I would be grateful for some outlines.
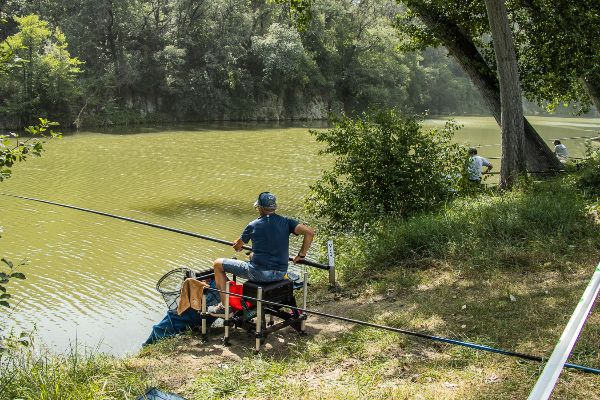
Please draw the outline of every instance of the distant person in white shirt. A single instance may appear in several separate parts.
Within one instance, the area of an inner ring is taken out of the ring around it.
[[[471,147],[468,152],[469,158],[467,169],[468,177],[469,181],[476,183],[481,183],[482,175],[488,173],[493,167],[491,163],[485,158],[477,156],[477,148]],[[484,172],[482,167],[486,167],[487,168]]]
[[[569,158],[569,153],[565,145],[561,144],[560,140],[554,140],[554,142],[553,142],[555,146],[554,152],[557,157],[560,161],[565,161]]]

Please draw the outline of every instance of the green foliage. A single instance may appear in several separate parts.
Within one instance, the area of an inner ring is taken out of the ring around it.
[[[591,96],[600,97],[600,63],[597,38],[599,34],[600,21],[596,8],[590,6],[588,1],[515,0],[506,3],[510,19],[514,27],[513,31],[522,86],[527,99],[552,112],[558,104],[571,105],[576,113],[584,112],[589,108]],[[489,39],[489,27],[484,1],[408,0],[397,0],[408,7],[409,11],[397,17],[396,26],[406,37],[400,48],[409,51],[421,50],[429,46],[437,46],[445,40],[457,41],[445,27],[454,25],[477,45],[478,51],[492,70],[496,71],[493,44]],[[435,23],[426,26],[419,20],[425,11]],[[589,86],[584,88],[583,81]]]
[[[521,81],[528,98],[552,110],[558,105],[575,102],[574,107],[577,112],[585,112],[590,106],[590,93],[586,92],[583,82],[587,80],[596,81],[600,75],[600,49],[597,38],[600,33],[600,19],[596,7],[590,7],[589,1],[558,1],[537,0],[533,1],[512,1],[511,14],[513,21],[522,29],[516,30],[515,38],[518,48],[520,68],[523,72]]]
[[[126,361],[100,354],[84,353],[77,349],[71,349],[70,353],[63,355],[53,355],[45,351],[41,352],[32,347],[13,346],[6,347],[1,357],[0,368],[0,399],[76,399],[80,400],[136,398],[144,392],[149,383],[146,375],[128,365]]]
[[[0,135],[0,182],[10,177],[12,173],[12,168],[15,163],[24,161],[30,156],[40,156],[43,151],[43,145],[46,139],[51,138],[58,138],[62,134],[50,128],[59,124],[43,118],[39,118],[39,124],[35,126],[31,125],[25,128],[26,138],[22,139],[16,134],[4,135]]]
[[[18,267],[25,265],[24,261],[16,265],[12,261],[5,258],[0,259],[0,309],[5,308],[10,308],[10,303],[11,295],[7,291],[7,286],[10,282],[10,281],[15,279],[22,280],[26,279],[23,273],[17,271]]]
[[[57,114],[62,115],[69,113],[70,104],[78,95],[75,78],[80,71],[79,66],[81,62],[76,58],[70,57],[65,36],[59,28],[52,29],[47,22],[42,20],[36,15],[29,15],[22,17],[13,17],[19,31],[0,42],[0,52],[4,73],[0,73],[0,111],[7,120],[4,126],[24,126],[32,122],[33,115]]]
[[[89,0],[28,2],[9,0],[3,9],[10,15],[38,14],[50,23],[28,19],[31,35],[48,36],[46,43],[67,43],[53,38],[57,26],[68,40],[68,54],[57,57],[51,51],[47,56],[62,63],[62,67],[52,64],[49,70],[63,72],[51,74],[46,86],[36,84],[41,69],[20,61],[28,59],[29,52],[23,47],[11,71],[12,80],[0,85],[0,95],[5,102],[0,114],[9,126],[26,125],[32,115],[47,115],[76,126],[202,120],[326,119],[330,112],[354,114],[374,106],[411,108],[418,112],[428,110],[434,113],[482,111],[478,95],[468,80],[443,51],[405,55],[396,50],[404,40],[391,25],[401,7],[387,0],[354,1],[350,0],[285,0],[243,2],[234,0],[217,0],[208,2],[131,0],[100,2]],[[3,27],[5,36],[24,35],[15,21],[8,21]],[[48,47],[33,49],[33,64],[39,64]],[[85,61],[85,70],[77,72],[80,67],[74,60]],[[35,93],[28,89],[37,85]]]
[[[302,31],[306,30],[312,18],[311,8],[312,6],[313,0],[269,0],[269,2],[283,4],[289,3],[290,15],[296,22],[298,29]]]
[[[326,131],[311,131],[318,141],[326,144],[323,153],[334,157],[334,164],[311,189],[308,204],[309,212],[324,221],[328,228],[339,231],[355,230],[367,223],[372,223],[383,217],[404,218],[436,207],[451,195],[453,177],[458,177],[462,167],[461,159],[464,155],[459,146],[450,141],[458,126],[450,120],[442,130],[435,129],[427,130],[422,129],[420,119],[412,116],[405,116],[391,110],[366,113],[356,118],[344,117],[334,121],[334,128]]]
[[[315,67],[314,62],[305,51],[298,32],[294,28],[277,23],[270,25],[265,35],[252,38],[252,48],[253,52],[263,65],[264,80],[265,84],[275,87],[281,87],[282,84],[293,82],[297,85],[308,82],[309,74]]]

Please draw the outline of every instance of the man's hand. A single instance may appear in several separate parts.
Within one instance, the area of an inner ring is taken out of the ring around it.
[[[296,255],[293,259],[293,263],[296,264],[300,261],[305,259],[305,257],[302,257],[298,255]]]
[[[244,243],[241,239],[242,238],[238,238],[233,244],[233,247],[236,252],[238,252],[242,250]]]

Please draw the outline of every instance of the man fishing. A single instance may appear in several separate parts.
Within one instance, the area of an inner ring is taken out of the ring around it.
[[[233,248],[238,252],[242,250],[243,245],[252,242],[252,255],[250,261],[244,261],[235,259],[221,258],[216,259],[213,263],[217,288],[224,291],[227,280],[226,271],[242,278],[257,282],[270,282],[282,280],[287,272],[289,252],[289,234],[302,235],[303,239],[302,246],[292,262],[296,263],[305,258],[315,235],[315,230],[293,219],[276,214],[277,202],[275,195],[269,192],[261,192],[254,205],[259,213],[259,217],[247,225],[242,234],[233,244]],[[221,303],[208,309],[209,313],[215,316],[222,316],[225,311],[224,305],[226,294],[220,293]]]
[[[493,167],[491,163],[485,158],[477,155],[477,148],[471,147],[468,151],[469,157],[467,167],[468,177],[469,181],[477,185],[481,183],[482,177],[483,174],[487,174]],[[483,167],[487,167],[485,171],[483,171]]]

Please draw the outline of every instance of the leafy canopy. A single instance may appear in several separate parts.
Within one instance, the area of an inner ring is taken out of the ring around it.
[[[511,0],[506,3],[516,48],[521,82],[525,97],[552,112],[558,104],[572,105],[577,114],[588,110],[594,91],[600,93],[600,56],[598,36],[600,32],[600,15],[597,7],[591,7],[588,0]],[[491,69],[495,70],[495,58],[489,32],[489,26],[484,1],[477,0],[396,0],[408,7],[409,11],[398,16],[396,26],[407,37],[401,47],[404,50],[420,50],[430,46],[439,46],[444,40],[460,40],[443,27],[449,22],[455,25],[473,41]],[[425,26],[419,19],[425,8],[439,25]],[[593,92],[584,88],[584,82],[594,86]]]
[[[586,159],[579,167],[580,171],[577,177],[577,184],[584,194],[590,197],[600,200],[600,149],[594,146],[590,143],[587,144]]]

